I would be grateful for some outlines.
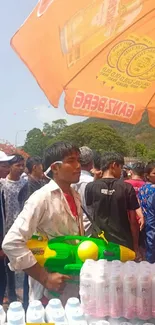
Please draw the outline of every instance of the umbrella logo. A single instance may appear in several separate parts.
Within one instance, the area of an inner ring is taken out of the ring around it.
[[[111,49],[108,54],[107,58],[107,62],[102,68],[97,76],[96,75],[98,81],[102,82],[103,85],[107,84],[113,89],[124,92],[124,91],[128,92],[143,91],[151,86],[152,82],[155,81],[155,42],[147,37],[139,37],[135,35],[130,35],[128,39],[122,41],[115,44]]]
[[[54,0],[40,0],[39,7],[37,12],[37,16],[39,17],[43,15],[47,10],[49,6],[53,3]]]

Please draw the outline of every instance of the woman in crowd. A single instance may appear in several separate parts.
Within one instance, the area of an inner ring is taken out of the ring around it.
[[[153,234],[154,232],[153,223],[154,225],[152,216],[154,215],[154,200],[152,200],[153,197],[155,193],[155,161],[150,161],[145,168],[146,182],[139,190],[138,193],[138,197],[140,205],[142,209],[145,220],[145,227],[143,231],[141,233],[141,238],[140,245],[145,253],[145,255],[146,259],[150,262],[154,261],[155,263],[155,259],[152,255],[153,252],[152,249],[154,238],[153,240],[154,235]]]

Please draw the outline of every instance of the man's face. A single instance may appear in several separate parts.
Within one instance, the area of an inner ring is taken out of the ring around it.
[[[0,178],[7,178],[5,177],[9,174],[10,168],[9,163],[7,162],[0,162]]]
[[[38,179],[42,179],[43,177],[43,165],[41,164],[37,165],[34,165],[33,167],[33,171],[35,175]]]
[[[11,164],[10,170],[12,173],[18,177],[20,177],[24,171],[25,167],[25,163],[24,160],[22,160],[18,162],[13,164],[12,166]]]
[[[123,166],[121,165],[119,165],[115,163],[113,164],[114,176],[114,177],[120,179],[122,171]]]
[[[63,160],[62,164],[56,164],[56,166],[52,167],[52,170],[54,174],[54,177],[56,180],[63,181],[69,184],[73,184],[78,182],[80,177],[81,171],[80,158],[80,154],[76,152],[73,152],[63,159]]]

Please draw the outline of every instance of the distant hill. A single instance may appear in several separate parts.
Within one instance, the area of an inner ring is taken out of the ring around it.
[[[104,124],[108,125],[115,129],[119,134],[127,140],[133,141],[132,140],[132,139],[137,140],[137,141],[146,145],[148,149],[155,149],[155,128],[154,128],[149,124],[148,117],[147,113],[144,113],[144,114],[141,121],[137,124],[136,125],[132,125],[127,123],[115,121],[107,120],[104,119],[90,118],[84,121],[84,123],[92,122],[100,122]]]

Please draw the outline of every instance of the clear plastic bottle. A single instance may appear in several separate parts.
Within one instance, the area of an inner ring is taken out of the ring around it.
[[[150,272],[146,272],[146,271],[139,274],[137,284],[137,297],[136,302],[137,314],[137,318],[141,319],[142,320],[147,320],[151,318],[152,312],[152,292],[151,279]]]
[[[23,321],[23,319],[22,315],[17,313],[18,314],[14,313],[14,315],[13,313],[11,319],[8,319],[7,325],[25,325],[25,321]]]
[[[5,324],[6,318],[6,314],[4,310],[3,306],[0,305],[0,323],[1,325]]]
[[[39,300],[35,300],[31,302],[30,301],[26,314],[26,319],[27,323],[34,323],[41,322],[43,323],[45,319],[45,312],[44,308],[42,304]],[[37,321],[38,320],[40,321]]]
[[[104,269],[104,272],[102,269],[98,270],[95,282],[95,297],[94,297],[96,301],[96,312],[95,316],[99,318],[101,317],[105,317],[109,315],[109,278],[106,272],[105,273],[106,269]]]
[[[8,324],[15,324],[15,320],[18,323],[16,324],[25,325],[25,312],[21,303],[22,302],[12,302],[9,306],[9,308],[7,312],[7,318]],[[13,321],[14,323],[12,323]],[[19,323],[20,322],[22,323]]]
[[[62,310],[55,310],[51,316],[52,316],[53,322],[55,325],[66,325],[68,324],[65,314],[64,310],[60,309]]]
[[[122,317],[123,307],[122,309],[123,301],[123,287],[121,278],[120,274],[120,270],[115,269],[115,272],[114,269],[110,276],[109,283],[109,313],[110,317],[114,318],[118,318]]]
[[[50,300],[49,300],[48,304],[45,309],[45,317],[46,321],[50,323],[51,322],[53,322],[52,316],[54,312],[61,311],[61,310],[64,311],[64,309],[60,300],[61,299],[52,299]]]
[[[94,277],[96,271],[95,267],[90,267],[86,269],[80,274],[80,291],[81,305],[83,310],[85,314],[91,315],[95,315],[96,311],[96,304],[94,296],[95,292],[94,281],[95,280]]]
[[[152,275],[152,317],[155,318],[155,275]]]
[[[69,322],[70,321],[72,320],[73,315],[77,315],[75,314],[79,311],[83,312],[82,311],[82,310],[79,299],[77,298],[72,297],[70,298],[69,298],[66,304],[65,309],[66,316]]]
[[[77,309],[75,313],[75,314],[72,315],[72,319],[69,321],[69,325],[87,325],[87,322],[85,318],[84,314],[81,309]]]
[[[128,319],[132,319],[136,317],[136,297],[137,283],[135,274],[133,272],[132,268],[129,267],[124,273],[123,282],[123,316]]]

